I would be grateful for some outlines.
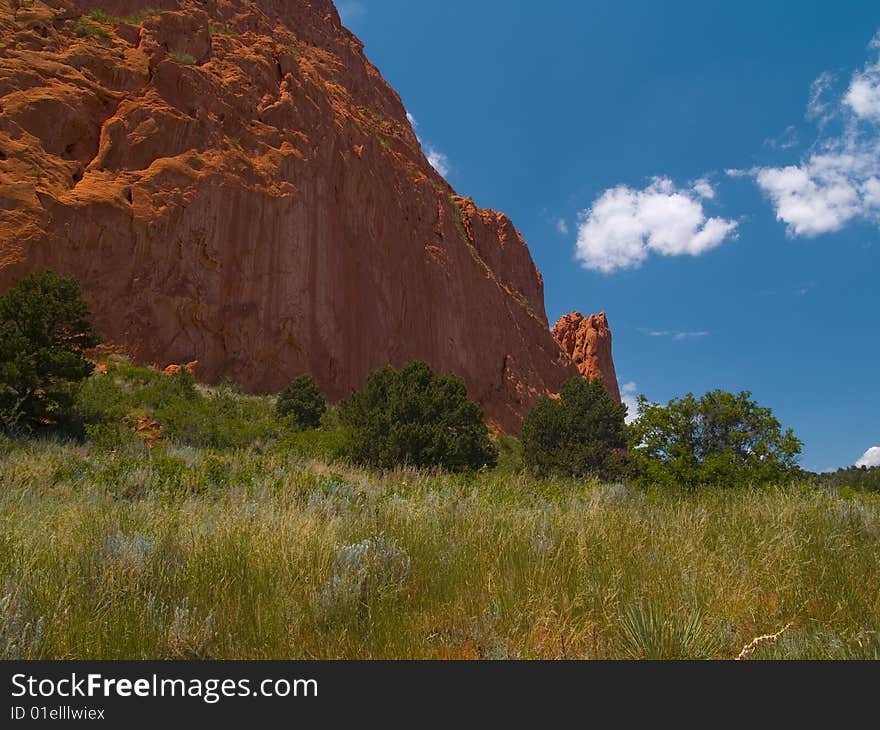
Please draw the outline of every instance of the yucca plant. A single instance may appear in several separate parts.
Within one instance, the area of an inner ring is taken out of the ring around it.
[[[716,657],[722,643],[705,628],[701,608],[695,607],[686,612],[666,614],[652,603],[630,606],[620,619],[620,653],[623,658],[638,660],[681,660],[708,659]]]

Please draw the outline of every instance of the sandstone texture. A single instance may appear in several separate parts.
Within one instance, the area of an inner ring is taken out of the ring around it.
[[[505,215],[480,208],[457,194],[426,160],[399,98],[364,55],[362,43],[345,28],[328,0],[0,0],[0,291],[26,274],[51,269],[80,278],[98,329],[116,351],[159,366],[197,361],[199,380],[234,379],[251,392],[277,392],[299,373],[311,372],[331,401],[349,396],[375,367],[424,358],[438,371],[460,374],[495,426],[514,431],[533,402],[576,374],[586,361],[616,390],[607,329],[563,339],[566,355],[551,335],[544,307],[543,281],[522,238]]]
[[[612,355],[612,336],[605,312],[585,317],[577,311],[562,317],[553,328],[553,336],[575,365],[582,376],[589,379],[601,378],[610,394],[619,402],[621,398]]]

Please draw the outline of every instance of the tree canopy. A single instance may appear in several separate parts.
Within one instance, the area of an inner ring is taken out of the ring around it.
[[[687,486],[777,482],[797,470],[797,458],[801,450],[801,443],[790,429],[784,430],[769,408],[759,406],[748,391],[736,395],[717,389],[698,398],[691,394],[663,405],[649,403],[643,396],[639,401],[639,417],[631,427],[631,452],[638,471],[651,482],[674,483]]]
[[[276,413],[283,418],[287,418],[297,428],[303,430],[315,429],[320,426],[322,417],[327,409],[326,401],[312,376],[307,373],[296,378],[279,394],[276,405]]]
[[[626,459],[627,434],[625,422],[626,406],[616,402],[608,392],[600,378],[589,380],[577,377],[564,384],[558,399],[546,397],[539,401],[525,419],[521,435],[525,465],[532,473],[541,476],[554,474],[581,477],[590,475],[605,479],[617,479],[626,475]]]
[[[468,400],[466,387],[462,378],[452,375],[436,376],[426,362],[414,362],[397,371],[390,367],[381,368],[370,374],[365,388],[339,405],[340,422],[347,430],[348,455],[355,461],[380,468],[391,468],[401,465],[420,467],[441,467],[450,471],[461,471],[495,466],[497,459],[497,452],[492,442],[479,405]]]
[[[62,421],[70,415],[78,384],[92,373],[93,365],[83,356],[85,350],[98,344],[99,339],[92,331],[88,306],[81,297],[79,283],[73,278],[48,272],[40,276],[28,276],[0,298],[0,428],[8,432],[32,429],[40,425]]]

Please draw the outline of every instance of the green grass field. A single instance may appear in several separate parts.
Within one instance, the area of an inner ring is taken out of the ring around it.
[[[758,646],[751,658],[879,658],[880,646],[880,495],[835,492],[796,484],[784,489],[734,489],[695,494],[654,493],[626,486],[569,481],[537,481],[503,466],[491,473],[455,477],[402,470],[382,475],[318,461],[282,443],[221,450],[164,444],[149,451],[135,441],[112,447],[34,440],[0,446],[0,658],[207,658],[230,659],[334,658],[503,659],[734,658],[753,638],[791,626],[777,642]]]

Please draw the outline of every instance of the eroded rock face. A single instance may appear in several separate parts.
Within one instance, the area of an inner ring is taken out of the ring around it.
[[[589,379],[601,378],[609,392],[617,401],[621,401],[619,388],[612,355],[612,337],[605,312],[585,317],[577,311],[562,317],[553,328],[553,336],[575,365],[582,376]]]
[[[27,0],[0,0],[0,291],[26,274],[50,268],[79,278],[93,311],[96,328],[135,360],[160,365],[199,360],[198,378],[211,382],[230,377],[252,391],[277,391],[299,373],[311,372],[331,400],[349,396],[375,367],[424,358],[438,371],[459,373],[496,426],[514,431],[533,402],[577,372],[550,334],[544,308],[542,280],[520,235],[506,217],[459,197],[426,161],[399,98],[364,55],[361,42],[343,27],[330,0]],[[162,12],[137,17],[146,5]]]

